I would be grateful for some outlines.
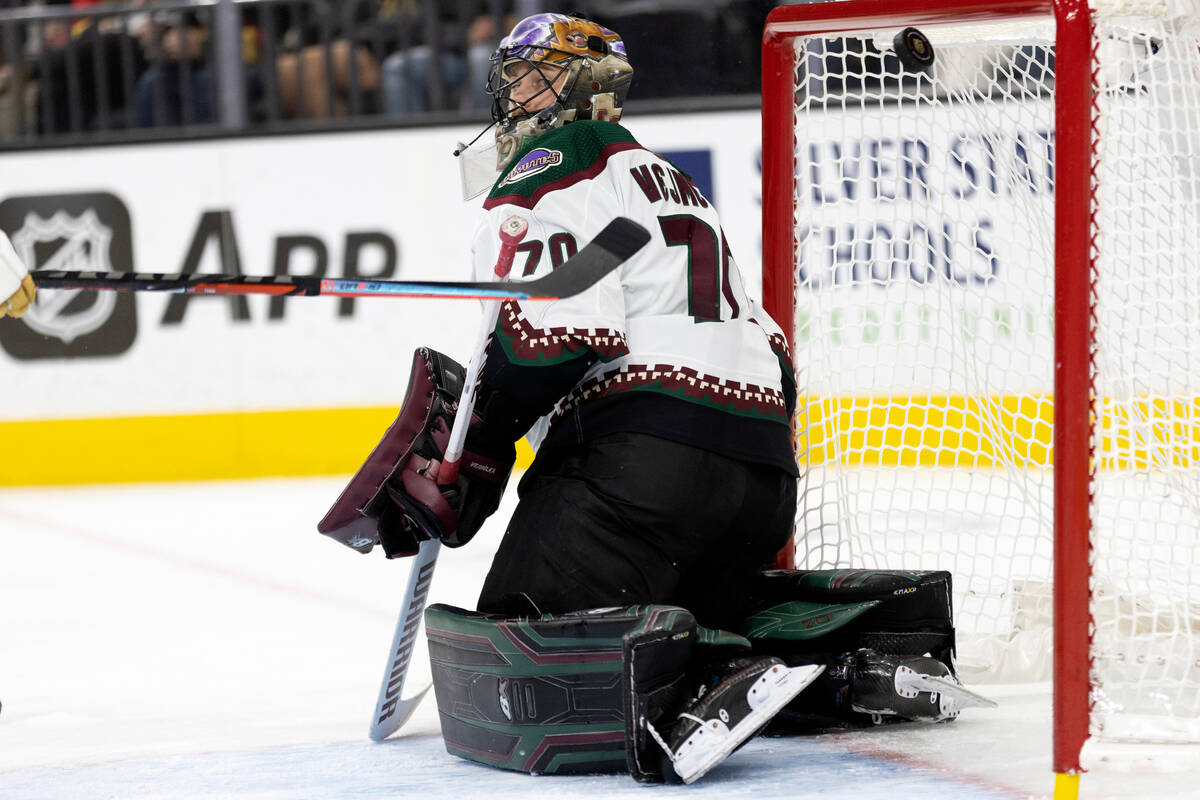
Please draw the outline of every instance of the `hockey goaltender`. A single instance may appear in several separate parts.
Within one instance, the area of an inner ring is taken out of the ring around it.
[[[986,703],[954,678],[950,573],[875,570],[792,571],[762,569],[792,535],[798,474],[789,426],[797,395],[784,333],[748,294],[715,210],[686,174],[641,144],[618,122],[633,72],[620,36],[593,21],[548,12],[521,20],[494,53],[489,81],[496,132],[482,147],[460,147],[466,193],[488,191],[472,248],[477,279],[490,279],[500,248],[497,229],[515,214],[529,223],[511,274],[535,279],[558,267],[616,217],[628,217],[652,232],[652,241],[591,289],[556,301],[502,303],[483,360],[458,480],[444,487],[436,482],[465,370],[444,355],[422,348],[414,358],[407,396],[397,420],[319,526],[321,531],[364,552],[380,543],[389,557],[415,555],[423,539],[463,546],[497,508],[522,435],[536,444],[537,456],[518,484],[519,499],[473,612],[436,604],[424,614],[446,749],[462,758],[529,773],[627,771],[639,781],[696,780],[769,723],[775,728],[953,720],[964,706]]]
[[[537,444],[537,457],[518,487],[520,497],[473,612],[435,604],[424,615],[446,749],[462,758],[529,773],[627,771],[639,781],[696,780],[770,723],[777,729],[951,720],[966,706],[992,704],[962,686],[955,676],[950,573],[933,571],[761,569],[790,538],[797,498],[790,428],[796,393],[784,334],[747,293],[715,209],[683,172],[639,144],[618,121],[633,72],[618,34],[592,21],[559,14],[539,14],[521,21],[495,51],[489,82],[496,132],[486,147],[461,149],[465,188],[490,189],[473,247],[476,274],[487,281],[501,246],[494,232],[515,214],[529,223],[517,265],[521,277],[540,278],[559,266],[616,217],[628,217],[654,233],[650,243],[592,289],[552,302],[505,302],[491,331],[457,482],[443,487],[436,480],[464,377],[462,366],[427,348],[415,353],[407,396],[397,419],[318,528],[363,552],[380,543],[389,557],[415,555],[422,539],[463,546],[497,508],[522,436]],[[6,236],[0,231],[0,316],[21,316],[34,300],[35,286]]]

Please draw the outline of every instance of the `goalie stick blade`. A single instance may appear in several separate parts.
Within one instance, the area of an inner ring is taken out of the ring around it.
[[[421,543],[418,553],[412,560],[411,570],[389,653],[386,668],[371,722],[369,736],[373,741],[382,741],[396,731],[411,715],[427,689],[409,698],[403,698],[403,691],[411,660],[421,627],[424,609],[440,549],[440,542],[431,539]]]
[[[392,715],[389,719],[390,725],[377,728],[373,723],[370,732],[370,738],[374,741],[384,741],[393,733],[405,724],[415,711],[425,696],[433,686],[431,682],[426,684],[416,692],[413,696],[397,701]]]
[[[390,297],[479,299],[550,300],[568,297],[586,290],[638,251],[649,241],[650,235],[645,228],[624,217],[617,217],[575,255],[565,261],[549,275],[530,281],[502,281],[468,282],[365,280],[303,276],[258,276],[207,274],[126,273],[112,272],[41,270],[31,273],[38,288],[47,289],[130,291],[157,291],[187,294],[360,297]]]

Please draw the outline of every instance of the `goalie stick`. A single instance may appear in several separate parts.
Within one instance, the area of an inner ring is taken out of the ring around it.
[[[412,564],[409,580],[397,623],[369,732],[371,740],[383,741],[406,722],[431,686],[426,686],[411,697],[404,698],[402,694],[441,544],[435,538],[421,543]],[[650,237],[643,227],[619,216],[585,247],[558,267],[550,277],[566,272],[587,275],[589,286],[614,269],[643,247]],[[473,410],[476,382],[499,311],[500,303],[498,298],[484,304],[483,328],[465,372],[465,379],[450,435],[436,479],[440,486],[455,482],[470,416]],[[493,273],[502,280],[509,273],[518,244],[527,232],[528,224],[523,218],[513,216],[504,221],[499,232],[502,244]],[[606,236],[617,223],[628,223],[618,236]]]
[[[577,294],[595,283],[620,262],[610,260],[620,254],[637,252],[650,238],[646,229],[626,217],[616,217],[585,247],[549,275],[530,281],[463,282],[370,280],[305,276],[251,276],[220,274],[108,273],[89,271],[39,270],[31,273],[38,289],[61,289],[135,291],[156,291],[188,294],[356,297],[431,297],[493,300],[553,300]],[[570,270],[563,268],[570,262],[577,262]]]
[[[432,538],[421,543],[413,563],[371,722],[369,737],[376,742],[384,740],[407,721],[431,686],[426,686],[409,698],[403,698],[402,693],[440,548],[439,540]],[[453,483],[456,479],[468,422],[473,410],[476,375],[482,364],[491,330],[495,326],[500,304],[500,300],[490,300],[484,303],[482,333],[465,371],[465,377],[446,449],[436,477],[439,486]],[[511,216],[502,224],[499,231],[501,246],[494,269],[495,277],[505,279],[511,269],[517,246],[528,230],[528,221],[518,216]]]

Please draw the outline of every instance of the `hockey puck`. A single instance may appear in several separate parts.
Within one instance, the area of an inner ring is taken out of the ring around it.
[[[893,48],[897,56],[906,69],[915,72],[930,72],[935,59],[933,47],[930,41],[921,31],[914,27],[907,27],[900,31],[893,39]]]

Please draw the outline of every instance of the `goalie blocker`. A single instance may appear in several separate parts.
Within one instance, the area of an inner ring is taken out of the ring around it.
[[[467,759],[526,773],[628,772],[639,781],[696,780],[773,720],[809,725],[877,723],[885,718],[937,721],[954,718],[963,707],[989,703],[958,685],[951,659],[954,645],[949,572],[821,571],[771,571],[761,575],[759,608],[736,633],[704,629],[686,609],[670,606],[634,606],[528,618],[504,618],[434,604],[425,617],[442,733],[449,752]]]
[[[515,447],[509,442],[504,450],[494,445],[495,452],[486,454],[472,448],[471,431],[481,427],[484,403],[475,404],[456,482],[443,487],[436,484],[464,381],[464,367],[445,355],[424,346],[414,352],[407,392],[396,419],[318,525],[318,531],[364,554],[380,543],[389,558],[415,555],[422,540],[436,538],[452,548],[467,543],[497,506],[515,459]]]

